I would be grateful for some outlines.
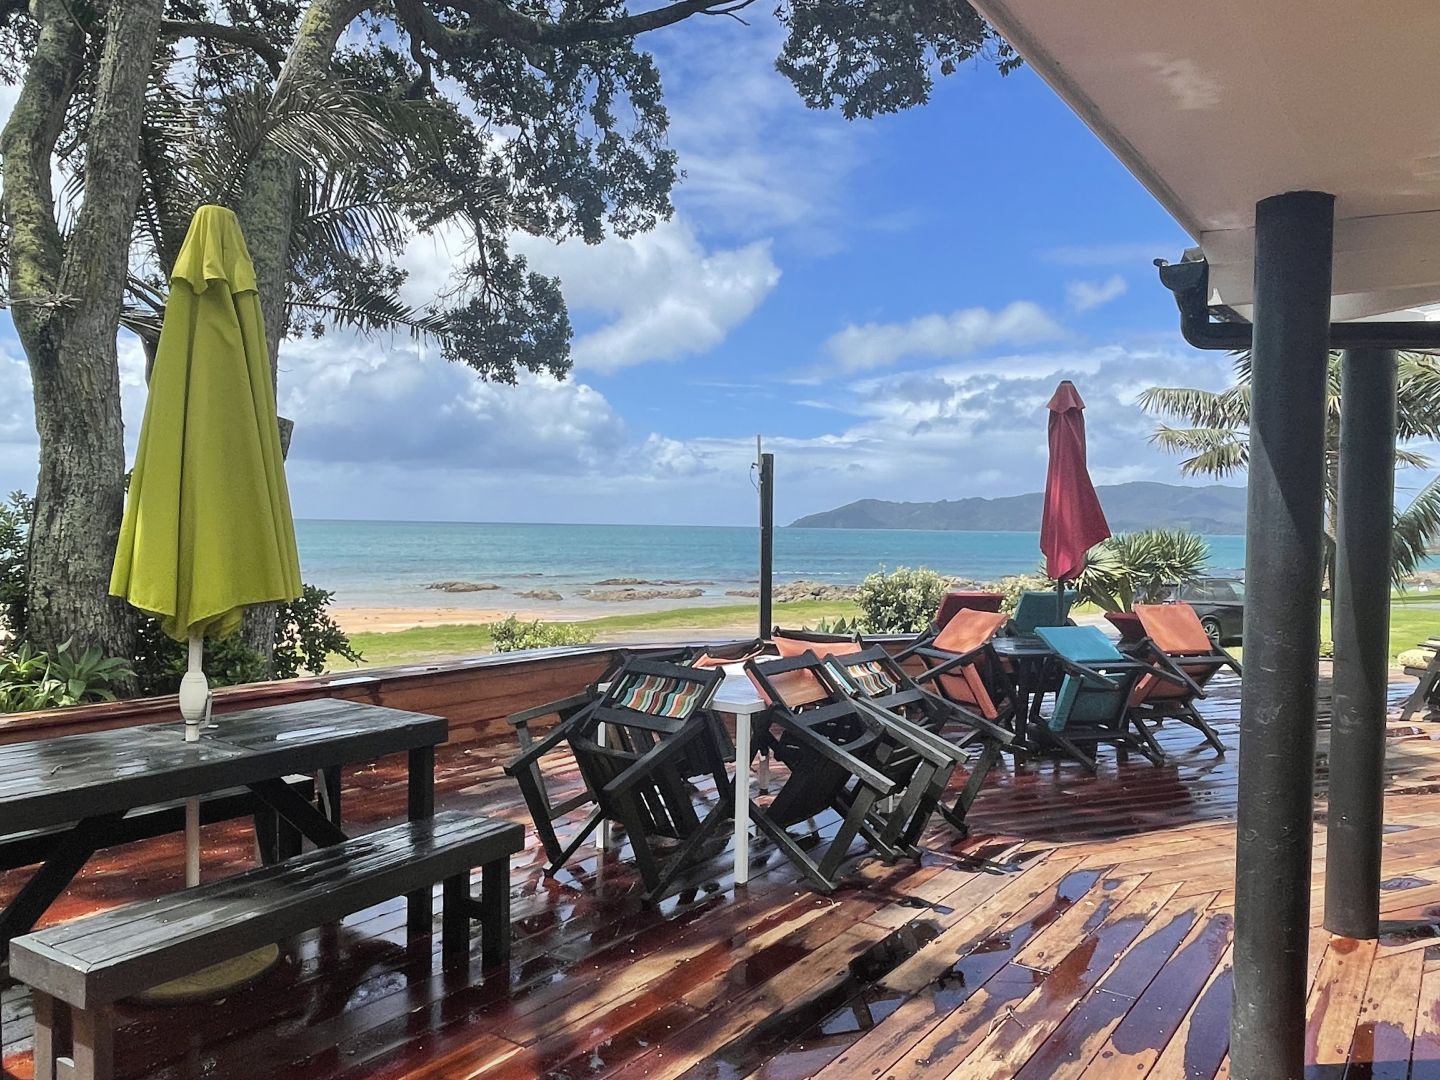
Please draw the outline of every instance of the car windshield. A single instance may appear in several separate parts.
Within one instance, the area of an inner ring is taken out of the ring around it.
[[[1244,583],[1241,581],[1232,581],[1228,583],[1234,594],[1236,599],[1240,600],[1244,600]]]

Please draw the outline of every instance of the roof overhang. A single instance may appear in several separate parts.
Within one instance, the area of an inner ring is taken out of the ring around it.
[[[1210,302],[1248,316],[1253,279],[1254,205],[1263,198],[1299,189],[1336,195],[1333,319],[1339,322],[1398,312],[1397,318],[1425,318],[1424,307],[1440,302],[1440,99],[1431,65],[1440,53],[1440,1],[1392,0],[1376,7],[1347,0],[1214,0],[1202,5],[1146,0],[1110,0],[1102,5],[1060,0],[972,0],[976,6],[1196,240],[1209,265]]]

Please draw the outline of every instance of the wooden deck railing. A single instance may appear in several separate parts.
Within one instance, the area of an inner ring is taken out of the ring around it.
[[[450,743],[472,742],[482,729],[531,704],[577,692],[601,673],[619,646],[596,645],[539,650],[326,674],[321,676],[220,688],[215,693],[214,709],[217,714],[324,697],[343,699],[444,716],[450,721]],[[179,723],[177,698],[164,696],[0,716],[0,744],[174,720]]]

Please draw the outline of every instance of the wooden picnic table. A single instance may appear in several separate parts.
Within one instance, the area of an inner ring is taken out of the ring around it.
[[[105,847],[126,813],[137,808],[244,786],[291,828],[321,847],[343,841],[337,794],[339,768],[400,752],[408,753],[408,810],[411,821],[434,816],[434,748],[448,737],[448,723],[444,718],[353,702],[321,699],[221,715],[206,728],[197,742],[185,743],[182,725],[177,721],[0,746],[0,820],[6,833],[69,826],[44,862],[0,915],[0,958],[13,938],[29,931],[96,851]],[[326,774],[329,815],[293,791],[282,778],[295,773]],[[410,898],[409,922],[428,924],[431,915],[429,893]]]

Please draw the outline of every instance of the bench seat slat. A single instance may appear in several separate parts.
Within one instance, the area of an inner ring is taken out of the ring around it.
[[[214,962],[340,919],[355,912],[517,852],[523,847],[523,828],[516,824],[449,810],[427,820],[400,824],[294,858],[154,901],[136,903],[15,939],[11,944],[11,976],[78,1008],[88,1008],[126,998]]]

